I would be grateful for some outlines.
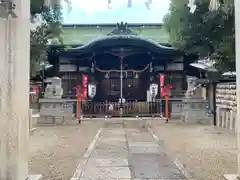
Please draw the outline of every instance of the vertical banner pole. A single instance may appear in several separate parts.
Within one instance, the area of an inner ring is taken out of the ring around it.
[[[81,123],[81,97],[80,96],[82,95],[78,94],[77,103],[77,116],[79,124]]]
[[[160,89],[160,116],[163,116],[164,114],[163,104],[164,92],[164,80],[165,76],[161,74],[160,75],[160,79],[159,77],[160,83],[159,81]]]
[[[77,99],[77,103],[76,108],[77,118],[80,125],[81,122],[81,90],[80,85],[77,85],[76,88],[77,94],[76,92]]]
[[[167,94],[165,97],[165,101],[166,103],[165,104],[166,108],[165,106],[166,114],[166,123],[168,123],[169,119],[169,111],[168,107],[169,101],[169,97]]]

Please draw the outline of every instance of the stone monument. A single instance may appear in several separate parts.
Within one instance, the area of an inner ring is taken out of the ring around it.
[[[198,78],[190,76],[187,77],[188,88],[186,92],[184,100],[183,99],[184,107],[182,119],[185,122],[199,122],[206,119],[206,107],[207,101],[203,99],[202,94],[202,90],[201,86],[198,86],[196,82]]]
[[[45,98],[61,99],[63,94],[62,84],[62,80],[61,79],[57,77],[53,77],[52,79],[51,77],[51,84],[48,84],[45,90],[44,97]]]
[[[39,100],[40,106],[40,118],[38,119],[38,123],[44,124],[49,123],[57,124],[61,124],[63,123],[65,118],[68,117],[72,117],[73,111],[73,106],[74,100],[68,99],[64,99],[62,98],[63,92],[62,85],[62,81],[59,77],[54,77],[50,79],[51,83],[47,85],[45,89],[44,98]]]

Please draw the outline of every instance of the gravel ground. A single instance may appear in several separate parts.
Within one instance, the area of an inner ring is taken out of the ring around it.
[[[151,128],[154,132],[164,144],[166,149],[173,157],[178,159],[186,168],[190,172],[192,176],[195,180],[224,180],[223,174],[236,173],[237,171],[237,154],[236,133],[231,132],[227,130],[217,129],[207,125],[185,124],[181,123],[173,122],[166,124],[161,121],[151,121]]]
[[[30,157],[29,168],[30,174],[43,174],[43,180],[69,180],[72,176],[75,171],[78,164],[83,154],[86,150],[96,134],[99,128],[102,127],[102,122],[93,122],[84,122],[81,124],[74,122],[66,124],[59,126],[45,126],[37,127],[36,131],[30,137]]]

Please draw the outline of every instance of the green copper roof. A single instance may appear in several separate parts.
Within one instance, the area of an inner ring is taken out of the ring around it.
[[[67,27],[63,27],[63,40],[64,44],[84,44],[97,38],[102,38],[100,37],[105,36],[111,32],[114,28],[114,26],[112,27],[103,27],[99,26],[93,27],[89,27],[69,26]],[[164,27],[160,26],[149,26],[143,27],[145,26],[140,26],[138,27],[130,27],[132,31],[133,31],[138,34],[139,37],[142,37],[147,39],[151,39],[158,43],[168,43],[169,39],[168,33],[165,31]]]

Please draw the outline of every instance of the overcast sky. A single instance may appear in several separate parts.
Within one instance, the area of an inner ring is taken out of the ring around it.
[[[108,0],[71,0],[72,4],[72,8],[70,12],[69,12],[66,4],[63,5],[64,24],[92,24],[111,23],[115,23],[123,21],[129,23],[161,23],[164,15],[168,12],[169,4],[170,0],[151,0],[154,2],[150,5],[150,9],[148,10],[145,5],[146,0],[132,0],[132,7],[130,8],[127,7],[127,0],[112,0],[111,9],[108,9]]]

